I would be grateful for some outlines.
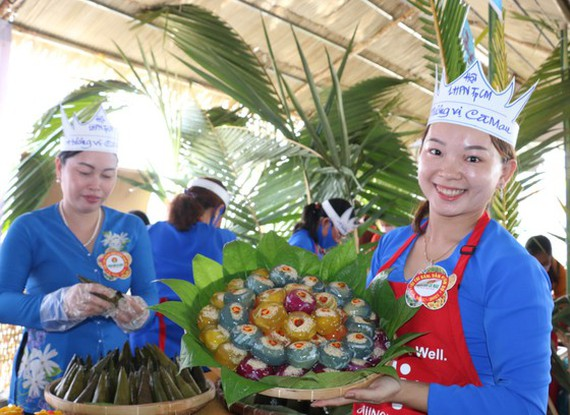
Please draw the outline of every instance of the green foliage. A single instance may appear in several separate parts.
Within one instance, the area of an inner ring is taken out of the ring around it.
[[[430,69],[434,70],[435,66],[445,69],[448,83],[455,79],[465,71],[466,65],[463,58],[464,52],[460,38],[461,28],[467,14],[468,8],[468,4],[462,0],[412,0],[409,2],[425,14],[422,18],[423,28],[423,35],[430,43],[425,45],[427,53],[425,57],[430,63]],[[433,45],[438,45],[435,49]]]
[[[200,310],[208,303],[212,295],[218,291],[223,291],[226,284],[235,277],[245,277],[252,271],[259,268],[269,269],[281,264],[287,264],[297,269],[300,275],[316,275],[325,282],[340,281],[347,283],[352,289],[357,297],[367,297],[372,301],[374,311],[384,317],[382,321],[389,325],[391,345],[379,365],[375,367],[355,372],[323,373],[318,374],[311,372],[300,378],[270,376],[258,381],[248,380],[225,368],[222,368],[222,384],[226,401],[230,405],[249,395],[274,387],[309,389],[339,386],[356,382],[373,373],[379,373],[396,376],[394,369],[386,364],[392,359],[411,350],[404,345],[418,335],[412,334],[394,338],[395,330],[414,314],[415,310],[410,310],[403,302],[394,300],[391,289],[385,284],[375,287],[373,292],[366,291],[365,285],[369,256],[358,254],[352,241],[334,248],[324,256],[322,261],[306,250],[307,255],[300,255],[300,249],[291,246],[274,232],[262,236],[256,249],[242,242],[232,242],[224,247],[224,267],[204,257],[197,257],[194,261],[194,277],[196,286],[184,281],[170,280],[161,280],[181,297],[181,301],[166,302],[151,308],[162,313],[187,331],[182,340],[182,359],[185,366],[203,365],[213,367],[221,367],[200,341],[196,320]],[[375,294],[381,295],[381,300],[374,300]]]
[[[399,136],[390,131],[382,114],[384,108],[388,109],[396,98],[392,90],[404,82],[390,78],[373,78],[346,90],[341,89],[341,80],[352,45],[351,41],[337,69],[329,58],[330,86],[317,85],[294,32],[294,37],[312,98],[312,108],[303,108],[277,65],[267,30],[266,33],[267,49],[277,79],[274,85],[266,70],[249,46],[235,32],[216,16],[198,6],[188,4],[158,8],[139,15],[142,22],[150,22],[161,27],[180,49],[183,54],[179,59],[214,86],[227,94],[279,131],[289,143],[310,151],[310,157],[304,154],[292,155],[266,167],[247,197],[247,206],[256,207],[246,212],[256,219],[256,232],[264,225],[272,225],[277,229],[289,229],[306,202],[334,197],[356,198],[367,213],[382,217],[388,210],[383,207],[397,205],[402,207],[390,213],[395,224],[403,224],[408,222],[419,192],[415,177],[415,166]],[[245,226],[245,217],[237,215],[230,220]],[[199,166],[212,155],[208,154],[192,166]],[[213,162],[207,165],[210,171],[220,171]],[[224,169],[221,178],[228,175],[229,168]],[[303,120],[303,126],[298,130],[298,119]],[[232,160],[229,154],[224,154],[225,160]],[[192,141],[192,152],[197,149]]]

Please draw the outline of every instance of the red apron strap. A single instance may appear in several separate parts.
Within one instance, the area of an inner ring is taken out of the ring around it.
[[[460,284],[465,269],[469,260],[474,253],[481,237],[486,227],[490,220],[489,214],[486,210],[483,215],[479,218],[473,231],[466,244],[461,247],[460,252],[461,255],[455,267],[453,273],[458,277],[457,283]]]
[[[163,314],[157,312],[158,322],[158,346],[163,352],[165,351],[166,335],[166,325],[165,318]],[[165,297],[161,298],[160,297],[159,303],[163,303],[169,300]]]

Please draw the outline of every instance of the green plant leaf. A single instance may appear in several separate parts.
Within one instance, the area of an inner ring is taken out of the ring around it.
[[[322,259],[320,273],[320,278],[327,281],[333,281],[342,269],[354,263],[357,258],[357,254],[353,238],[345,243],[337,246],[325,254]]]
[[[223,269],[225,275],[234,275],[245,271],[249,271],[261,268],[261,266],[258,261],[256,250],[250,245],[244,242],[235,240],[225,245],[223,251]]]
[[[387,268],[382,277],[376,277],[371,283],[366,291],[365,299],[371,304],[372,308],[378,315],[381,320],[381,325],[387,335],[390,339],[394,338],[397,329],[413,317],[420,308],[412,308],[407,306],[404,294],[397,300],[387,280],[387,277],[391,270]]]
[[[190,307],[186,304],[182,302],[178,301],[168,301],[149,307],[149,308],[153,310],[162,314],[174,322],[181,327],[186,330],[191,330],[194,325],[195,327],[195,321],[191,317],[192,315]]]
[[[278,236],[276,232],[270,232],[263,235],[259,243],[257,250],[259,256],[266,268],[271,269],[280,264],[287,264],[297,269],[298,267],[298,257],[296,254],[296,250],[292,246],[288,244],[286,240]]]
[[[223,288],[223,268],[221,264],[211,259],[200,254],[198,254],[193,259],[192,263],[194,278],[194,282],[197,288],[201,291],[212,285],[218,288]]]
[[[199,294],[199,289],[193,284],[185,280],[177,279],[162,279],[157,281],[157,283],[161,283],[167,286],[175,292],[179,297],[186,305],[190,305],[194,304],[196,298]]]
[[[182,336],[180,359],[181,361],[180,368],[197,366],[216,367],[222,366],[214,359],[212,354],[207,350],[194,333],[187,333]]]

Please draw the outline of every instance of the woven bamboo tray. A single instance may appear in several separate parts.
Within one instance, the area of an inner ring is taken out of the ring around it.
[[[207,381],[209,387],[207,391],[191,398],[181,400],[137,405],[116,405],[94,404],[76,403],[67,401],[55,396],[52,392],[59,380],[55,380],[45,390],[44,395],[46,400],[52,407],[61,411],[67,415],[189,415],[194,413],[204,406],[215,397],[215,389],[214,385],[211,381]]]
[[[379,374],[372,374],[355,383],[344,385],[336,387],[315,389],[294,389],[277,387],[258,392],[258,394],[271,397],[296,400],[311,400],[329,399],[343,396],[348,390],[355,388],[363,388],[367,386],[381,375]]]

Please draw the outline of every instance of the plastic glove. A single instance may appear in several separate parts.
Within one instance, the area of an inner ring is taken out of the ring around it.
[[[126,295],[118,301],[118,306],[111,310],[109,315],[123,331],[128,333],[136,330],[143,326],[148,319],[150,315],[147,304],[141,297]]]
[[[40,308],[40,317],[43,328],[47,331],[65,331],[77,325],[87,318],[93,316],[107,314],[114,306],[112,303],[101,298],[95,294],[99,294],[108,297],[112,297],[115,291],[100,284],[91,284],[79,283],[72,286],[62,288],[46,295],[43,299]]]

